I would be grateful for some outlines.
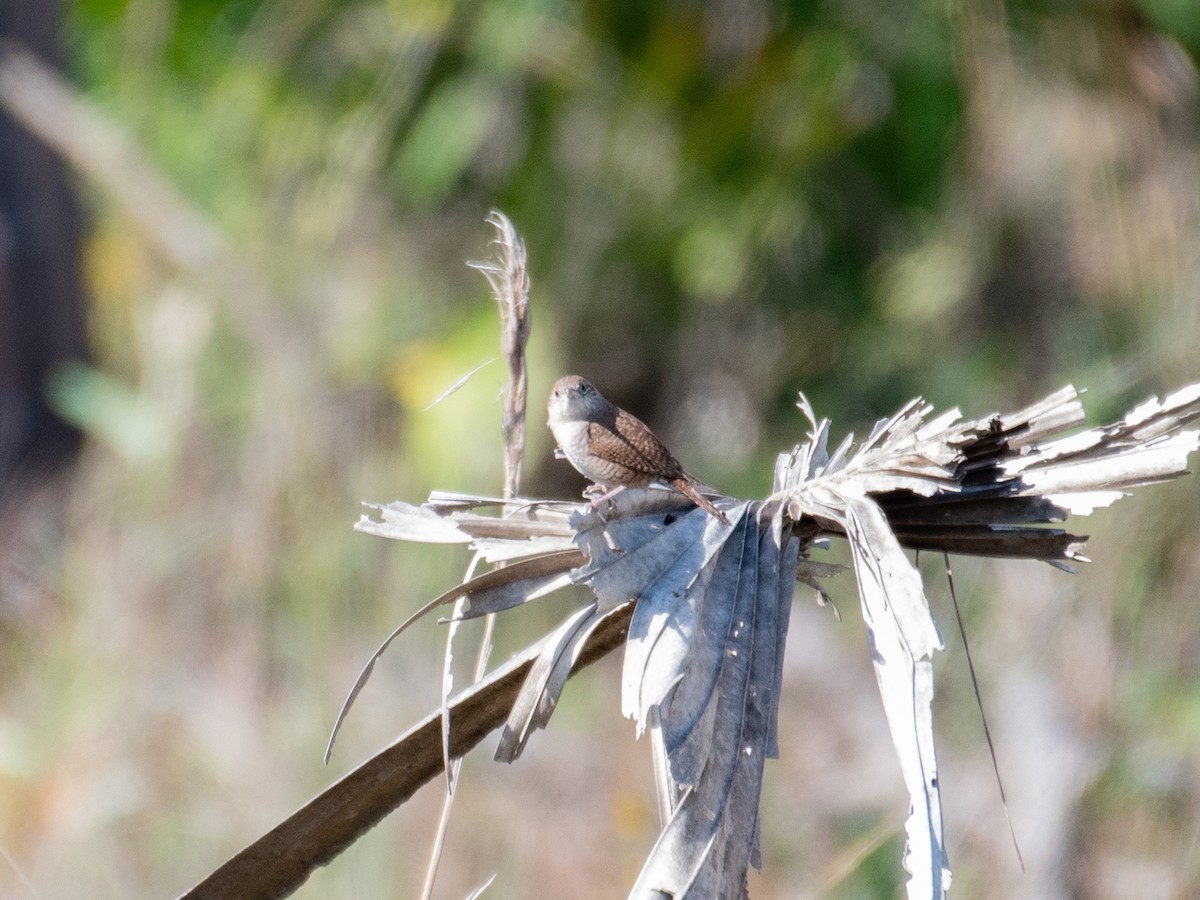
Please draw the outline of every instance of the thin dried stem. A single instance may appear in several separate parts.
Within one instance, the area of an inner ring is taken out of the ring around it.
[[[519,496],[524,453],[527,392],[527,371],[525,351],[531,328],[528,275],[525,246],[509,219],[501,212],[493,210],[487,220],[498,232],[493,244],[498,250],[497,256],[489,261],[468,263],[487,278],[500,312],[501,346],[508,370],[508,381],[504,394],[502,429],[505,448],[505,473],[503,495],[506,500]],[[465,598],[460,598],[455,608],[454,620],[448,633],[444,675],[443,716],[443,750],[447,788],[422,892],[422,900],[431,898],[454,801],[454,785],[461,768],[461,759],[452,760],[450,754],[450,712],[448,706],[453,684],[452,678],[453,642]],[[495,615],[487,614],[472,680],[477,683],[485,676],[492,645]],[[472,571],[479,558],[478,554],[472,564]]]
[[[997,759],[995,747],[981,697],[980,689],[954,584],[953,572],[948,553],[943,553],[946,578],[953,604],[958,629],[962,640],[971,682],[992,764],[1005,818],[1008,825],[1013,846],[1021,871],[1025,872],[1025,866],[1012,819]]]
[[[529,299],[530,282],[526,264],[526,248],[510,221],[501,211],[493,210],[487,220],[498,232],[493,244],[497,249],[497,256],[491,260],[468,263],[487,278],[499,308],[501,321],[501,347],[508,369],[508,383],[505,393],[502,427],[506,451],[504,496],[509,497],[518,496],[523,463],[527,393],[527,378],[525,350],[532,326]]]

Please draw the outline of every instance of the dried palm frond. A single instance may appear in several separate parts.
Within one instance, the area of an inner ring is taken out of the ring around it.
[[[904,548],[1041,560],[1062,567],[1082,560],[1083,539],[1054,526],[1112,502],[1133,487],[1178,477],[1200,442],[1200,432],[1183,428],[1200,417],[1200,384],[1140,405],[1115,424],[1060,437],[1084,417],[1075,390],[1068,387],[1021,411],[962,422],[956,410],[931,419],[932,407],[916,399],[877,426],[859,447],[848,438],[831,454],[827,446],[829,424],[799,402],[812,427],[808,440],[778,458],[771,496],[725,505],[727,524],[691,507],[678,493],[626,490],[600,517],[587,504],[436,493],[422,506],[392,503],[358,524],[359,530],[395,539],[468,544],[498,567],[450,590],[417,614],[466,597],[465,615],[497,612],[572,584],[588,585],[596,598],[503,670],[506,689],[484,720],[506,723],[496,758],[515,760],[535,730],[546,726],[569,675],[628,630],[620,705],[639,730],[648,729],[664,760],[661,805],[668,820],[629,896],[634,897],[742,897],[749,865],[758,865],[758,808],[764,760],[778,753],[777,714],[788,616],[795,580],[818,585],[831,568],[807,559],[815,543],[836,536],[848,541],[881,696],[911,802],[905,857],[909,898],[941,898],[949,885],[932,725],[933,653],[943,647],[917,572]],[[353,773],[279,827],[296,827],[338,803],[340,848],[403,799],[398,784],[410,773],[375,771],[371,780]],[[481,717],[474,715],[469,741],[458,710],[498,682],[494,678],[462,694],[451,708],[451,747],[457,755],[478,737]],[[326,845],[296,866],[321,864],[337,852]],[[365,765],[419,742],[415,731]],[[249,849],[260,855],[273,847],[269,834]]]

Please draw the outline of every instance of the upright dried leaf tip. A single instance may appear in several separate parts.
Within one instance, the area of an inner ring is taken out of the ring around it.
[[[498,232],[491,244],[497,249],[496,257],[488,261],[467,263],[487,278],[499,308],[501,321],[501,346],[508,370],[502,418],[502,428],[505,445],[505,497],[512,497],[519,493],[520,478],[523,459],[525,414],[527,398],[527,375],[525,361],[525,348],[531,329],[529,298],[530,283],[526,262],[526,248],[509,219],[501,212],[493,209],[487,220]]]
[[[493,210],[486,221],[496,229],[497,234],[491,243],[497,250],[496,256],[489,260],[468,262],[468,266],[481,272],[487,279],[500,309],[504,344],[503,349],[506,355],[512,352],[508,343],[511,335],[523,352],[531,327],[529,304],[530,281],[527,269],[525,245],[509,219],[501,211]]]

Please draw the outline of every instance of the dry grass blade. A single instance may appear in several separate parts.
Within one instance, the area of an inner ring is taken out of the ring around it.
[[[471,369],[463,375],[442,392],[421,411],[428,411],[442,402],[454,394],[464,386],[477,373],[490,364],[495,361],[495,357],[492,358]]]
[[[477,900],[492,884],[495,880],[496,876],[494,873],[481,885],[470,893],[466,898],[466,900]]]
[[[582,562],[584,557],[577,551],[538,555],[465,581],[426,604],[411,615],[387,636],[364,666],[346,698],[333,726],[324,756],[324,762],[328,764],[337,735],[354,702],[368,681],[376,664],[394,640],[415,623],[437,608],[464,598],[480,598],[480,603],[498,603],[497,594],[510,605],[514,605],[546,585],[550,580]]]
[[[1006,793],[1001,776],[994,743],[984,707],[964,622],[954,583],[953,571],[948,554],[943,554],[945,573],[955,615],[956,623],[963,646],[971,684],[996,780],[999,795],[1015,853],[1021,870],[1025,872],[1025,865],[1010,812]]]

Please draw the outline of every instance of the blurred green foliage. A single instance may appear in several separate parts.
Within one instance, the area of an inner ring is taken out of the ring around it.
[[[974,414],[1026,401],[1068,380],[1090,389],[1089,410],[1111,416],[1144,394],[1195,378],[1200,257],[1197,18],[1190,0],[958,2],[724,0],[643,4],[619,0],[77,0],[65,7],[72,76],[89,103],[124,127],[269,288],[265,295],[176,269],[155,235],[136,226],[119,191],[84,182],[93,224],[87,258],[98,369],[67,372],[52,386],[56,405],[97,439],[64,506],[65,545],[36,561],[43,582],[8,634],[24,675],[6,666],[5,806],[37,814],[0,816],[0,839],[50,897],[106,871],[97,897],[176,892],[273,823],[331,776],[317,765],[326,729],[359,664],[393,624],[460,574],[460,554],[399,550],[350,531],[360,500],[419,499],[430,489],[499,490],[499,404],[504,365],[494,362],[438,407],[425,407],[463,373],[497,354],[496,315],[481,278],[462,264],[487,254],[486,211],[504,209],[527,241],[534,286],[527,492],[573,495],[583,484],[550,456],[541,403],[555,376],[578,370],[653,424],[699,477],[743,496],[765,491],[773,458],[804,426],[792,405],[799,388],[841,429],[860,429],[915,394]],[[1080,742],[1117,748],[1064,832],[1070,860],[1047,853],[1050,884],[1099,898],[1122,815],[1141,816],[1165,783],[1195,807],[1197,615],[1185,601],[1197,583],[1193,484],[1098,534],[1098,564],[1071,586],[1012,576],[1002,602],[971,617],[993,680],[1030,665],[1056,684]],[[626,808],[629,774],[645,762],[603,695],[562,713],[558,740],[472,790],[445,895],[463,895],[487,876],[472,850],[518,819],[531,854],[505,865],[498,896],[608,896],[634,873],[654,830],[608,840],[606,829],[653,816]],[[439,633],[431,626],[389,656],[347,727],[344,762],[367,753],[437,701]],[[431,805],[391,822],[313,882],[310,896],[392,896],[416,881]],[[779,775],[813,822],[902,821],[886,792],[835,798],[784,758]],[[965,814],[950,838],[963,883],[988,893],[992,868],[1012,868],[1006,834],[994,842]],[[808,704],[848,681],[873,701],[857,629],[827,627],[840,652],[796,692]],[[1194,843],[1148,824],[1135,848],[1171,870],[1176,896],[1198,890]],[[868,855],[833,896],[896,896],[897,840]],[[818,828],[796,852],[793,874],[811,885],[858,832]],[[833,747],[804,745],[813,758],[843,760],[863,739],[842,693],[827,722]],[[604,760],[578,763],[590,745],[573,728],[608,721]],[[1134,733],[1169,718],[1154,740],[1171,764],[1145,763]],[[1019,599],[1036,596],[1061,618],[1012,622]],[[768,862],[754,896],[795,896]],[[544,858],[553,839],[571,845],[573,875]],[[525,794],[554,789],[564,804],[543,816]],[[246,308],[257,305],[278,328],[247,328]],[[960,684],[948,714],[975,715]],[[1008,656],[1033,631],[1033,663]],[[548,624],[560,608],[528,613]]]

